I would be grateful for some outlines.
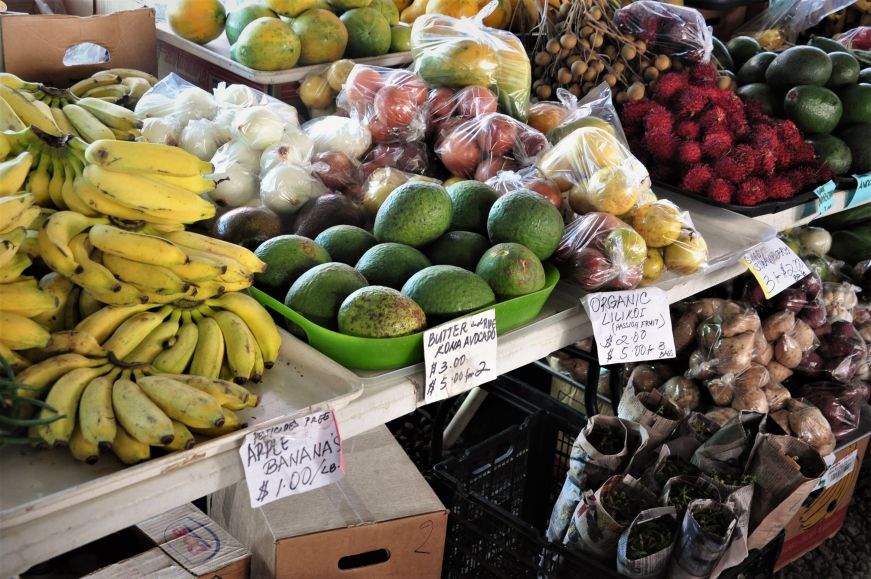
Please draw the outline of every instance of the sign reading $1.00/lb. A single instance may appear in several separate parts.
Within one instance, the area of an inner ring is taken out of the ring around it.
[[[244,468],[252,508],[259,507],[281,498],[322,487],[341,479],[344,475],[343,450],[334,413],[330,409],[295,419],[248,434],[239,450]]]

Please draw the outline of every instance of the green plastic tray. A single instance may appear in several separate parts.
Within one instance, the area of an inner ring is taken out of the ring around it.
[[[423,362],[423,332],[396,338],[361,338],[338,333],[313,323],[264,292],[252,287],[249,292],[261,303],[280,314],[298,326],[306,335],[309,344],[345,367],[366,370],[382,370],[399,368]],[[546,283],[544,288],[536,292],[501,302],[480,311],[495,308],[497,333],[503,333],[532,321],[539,313],[559,280],[559,272],[553,265],[545,263]]]

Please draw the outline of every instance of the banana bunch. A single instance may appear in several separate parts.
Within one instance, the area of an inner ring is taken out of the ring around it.
[[[199,301],[246,289],[252,285],[254,273],[265,271],[266,264],[244,247],[178,228],[165,228],[155,225],[143,225],[138,232],[113,225],[107,217],[91,217],[72,211],[59,211],[50,215],[38,232],[37,242],[40,258],[52,270],[68,278],[99,302],[112,305],[161,304],[182,301]]]
[[[28,229],[39,216],[41,211],[35,204],[35,195],[26,192],[15,194],[4,194],[0,199],[0,357],[4,358],[15,371],[24,368],[30,363],[16,351],[42,347],[48,343],[50,336],[49,331],[39,318],[43,315],[57,307],[58,300],[55,296],[42,290],[35,278],[23,275],[32,262],[26,247],[31,244],[32,235]],[[0,183],[9,190],[20,190],[25,176],[29,153],[21,153],[13,181],[10,175],[3,175],[0,166]]]
[[[30,427],[28,433],[41,446],[67,446],[75,459],[92,464],[96,462],[102,452],[112,451],[124,464],[134,464],[151,458],[152,447],[167,452],[189,449],[196,443],[195,435],[208,438],[218,436],[246,426],[236,411],[257,405],[258,397],[243,387],[227,381],[184,374],[163,375],[146,366],[132,368],[114,365],[106,357],[90,357],[75,353],[57,354],[31,366],[19,374],[18,381],[44,397],[38,417],[40,423]],[[109,338],[120,345],[126,338]]]
[[[116,103],[117,97],[84,96],[87,91],[83,91],[81,98],[68,89],[59,89],[25,81],[9,73],[0,73],[0,128],[5,131],[19,131],[32,125],[49,135],[57,137],[72,135],[89,142],[100,139],[135,140],[140,134],[142,123],[132,111]],[[121,79],[119,75],[111,73],[113,79]],[[146,78],[138,78],[144,83],[150,83]]]
[[[97,72],[90,77],[78,82],[69,88],[69,92],[77,97],[84,98],[88,97],[99,98],[128,108],[132,110],[141,97],[154,85],[158,82],[157,78],[147,73],[133,69],[116,68]]]

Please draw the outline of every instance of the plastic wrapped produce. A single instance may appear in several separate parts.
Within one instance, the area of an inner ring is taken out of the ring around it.
[[[737,30],[734,35],[747,35],[756,38],[766,51],[775,51],[784,48],[789,44],[795,44],[800,33],[814,26],[821,21],[824,17],[851,4],[856,0],[776,0],[769,3],[769,7]]]
[[[354,186],[359,186],[360,176],[358,163],[342,152],[322,152],[312,157],[313,169],[313,174],[320,179],[322,183],[330,189],[346,193],[352,190]]]
[[[370,132],[359,120],[350,118],[330,115],[311,120],[302,125],[302,129],[314,144],[314,153],[341,152],[350,159],[359,161],[368,150],[372,142],[372,138]]]
[[[496,6],[497,2],[492,2],[474,18],[459,19],[437,14],[424,14],[414,21],[411,34],[411,50],[414,61],[413,70],[431,86],[457,88],[476,86],[488,88],[497,95],[500,109],[505,113],[524,122],[527,117],[531,87],[531,67],[524,46],[518,38],[511,33],[486,27],[482,21]]]
[[[562,198],[560,190],[556,183],[545,177],[534,167],[528,167],[515,172],[508,170],[502,171],[487,180],[486,184],[492,187],[502,195],[518,189],[528,189],[538,193],[546,198],[558,209],[562,209]]]
[[[377,168],[391,167],[408,173],[421,174],[426,174],[430,166],[429,155],[426,146],[422,141],[402,144],[377,144],[365,155],[361,169],[361,174],[365,177],[372,173]]]
[[[233,208],[248,204],[259,195],[259,187],[260,157],[259,152],[253,150],[240,142],[232,141],[220,147],[211,160],[214,167],[215,189],[207,193],[217,206]]]
[[[619,219],[607,213],[593,212],[580,217],[566,227],[561,241],[555,253],[555,259],[563,274],[565,280],[578,285],[586,291],[594,291],[602,289],[621,290],[635,288],[640,282],[643,275],[643,264],[647,254],[647,248],[643,238],[628,225]]]
[[[805,384],[796,389],[794,393],[796,397],[817,407],[828,422],[834,435],[837,440],[844,440],[858,428],[861,415],[862,406],[868,402],[869,390],[868,385],[860,381],[855,380],[847,385],[833,382],[820,382]]]
[[[856,50],[871,50],[871,26],[858,26],[838,36],[836,40],[844,47]]]
[[[614,12],[614,23],[619,31],[644,41],[648,50],[681,58],[690,62],[708,62],[713,48],[712,33],[701,13],[695,9],[648,0],[639,0]]]
[[[811,404],[797,399],[791,399],[787,405],[789,426],[793,436],[799,439],[814,448],[823,456],[827,455],[834,450],[836,439],[828,422],[820,410]]]
[[[660,387],[660,391],[666,399],[671,401],[680,408],[687,410],[694,410],[699,407],[701,400],[701,392],[698,385],[692,380],[683,376],[672,377]]]
[[[858,303],[857,292],[858,288],[847,282],[837,283],[828,282],[823,284],[823,290],[822,295],[826,310],[827,320],[831,322],[841,321],[853,323],[853,310]]]
[[[260,184],[260,195],[262,204],[280,215],[295,214],[301,207],[311,199],[329,193],[329,189],[317,177],[313,176],[309,168],[297,165],[278,165],[262,176]]]
[[[735,302],[726,301],[721,303],[711,316],[701,322],[697,331],[697,348],[691,356],[687,376],[700,379],[708,379],[727,374],[737,374],[749,368],[752,362],[756,346],[755,334],[761,325],[755,310]]]
[[[560,122],[546,133],[548,140],[554,144],[578,128],[591,127],[597,127],[612,133],[623,143],[627,143],[617,112],[613,105],[611,89],[607,83],[602,83],[590,91],[580,100],[572,93],[564,89],[557,89],[557,97],[563,112]]]
[[[458,124],[447,122],[442,124],[435,145],[435,152],[449,172],[455,176],[486,181],[502,170],[515,170],[530,165],[534,160],[548,145],[544,135],[507,115],[495,112],[476,116]]]
[[[853,379],[859,369],[866,363],[867,347],[864,341],[854,326],[848,322],[838,321],[818,328],[818,332],[820,345],[816,350],[805,353],[796,369],[807,373],[813,378],[817,377],[821,378],[827,377],[843,383],[848,383]]]

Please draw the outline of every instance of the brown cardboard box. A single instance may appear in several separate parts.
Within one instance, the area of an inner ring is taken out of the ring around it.
[[[153,9],[142,9],[111,14],[84,17],[61,15],[22,15],[0,16],[0,37],[2,41],[2,58],[0,70],[18,75],[26,80],[48,83],[58,86],[67,86],[100,70],[111,68],[133,68],[152,73],[156,73],[156,33]],[[110,61],[97,64],[76,65],[68,66],[64,64],[65,53],[70,48],[86,42],[96,44],[108,50]]]
[[[382,426],[344,442],[345,478],[332,485],[274,502],[252,510],[245,480],[210,496],[209,507],[210,515],[252,550],[251,577],[340,578],[386,577],[423,579],[440,577],[448,513],[427,483],[386,428]]]
[[[837,534],[843,524],[856,484],[862,462],[868,448],[871,431],[868,427],[869,412],[867,405],[863,414],[863,424],[859,434],[850,442],[839,446],[835,452],[835,462],[829,467],[826,477],[837,477],[835,484],[816,490],[809,495],[793,518],[785,527],[786,535],[780,557],[775,566],[776,571],[820,545],[825,540]]]
[[[108,579],[120,577],[134,577],[157,576],[168,579],[212,578],[217,577],[224,579],[245,579],[248,575],[251,554],[243,545],[193,505],[187,504],[137,525],[137,529],[146,535],[157,546],[133,557],[106,567],[88,575],[88,579]]]

